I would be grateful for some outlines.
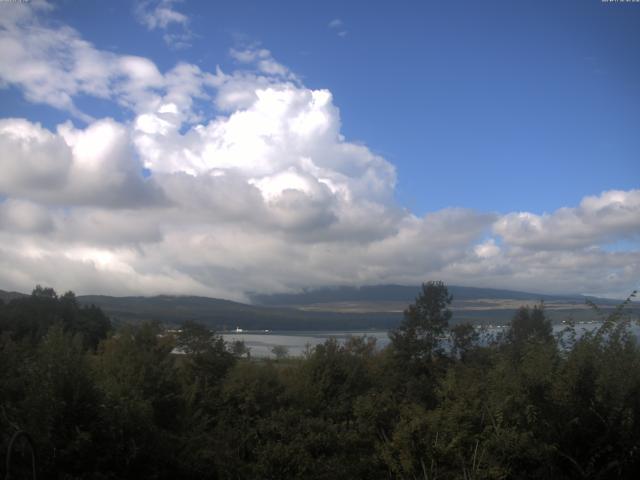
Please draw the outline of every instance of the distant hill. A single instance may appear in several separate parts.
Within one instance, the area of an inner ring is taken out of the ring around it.
[[[420,291],[420,286],[388,285],[376,285],[374,286],[350,287],[330,287],[315,289],[304,289],[300,293],[263,295],[259,294],[250,295],[253,303],[263,305],[307,305],[325,303],[364,301],[384,302],[399,301],[407,304],[413,302]],[[448,286],[448,290],[453,295],[454,300],[501,299],[537,301],[544,300],[577,302],[584,303],[586,297],[579,295],[553,295],[498,289],[457,286]],[[612,303],[607,299],[596,299],[605,303]]]
[[[273,306],[299,306],[348,302],[400,302],[406,305],[413,302],[420,291],[420,286],[388,285],[375,285],[377,286],[323,288],[303,290],[299,293],[287,294],[252,294],[251,299],[254,304]],[[571,304],[577,303],[582,304],[588,299],[602,305],[611,305],[620,303],[616,300],[576,295],[554,295],[499,289],[458,286],[452,285],[447,287],[455,302],[485,300],[513,300],[531,302],[561,302]]]
[[[231,301],[205,297],[188,296],[116,297],[90,295],[77,297],[82,304],[93,304],[101,308],[111,317],[117,321],[136,322],[147,320],[157,320],[166,324],[178,325],[187,320],[200,322],[218,330],[229,330],[237,327],[254,330],[336,330],[385,329],[394,327],[401,320],[399,315],[387,312],[362,314],[358,313],[323,312],[303,311],[291,308],[248,305]]]
[[[79,301],[85,304],[94,304],[100,307],[114,319],[129,322],[148,320],[158,320],[167,324],[179,324],[186,320],[194,320],[208,325],[219,330],[237,328],[260,330],[353,330],[394,328],[401,320],[404,309],[414,301],[419,292],[419,287],[395,285],[381,285],[357,288],[343,287],[306,290],[298,294],[251,295],[252,305],[225,300],[192,296],[120,297],[98,296],[79,296]],[[453,296],[453,322],[504,324],[509,322],[515,310],[522,305],[533,305],[543,299],[549,316],[556,322],[571,316],[577,320],[591,320],[595,318],[593,310],[585,304],[586,297],[579,295],[549,295],[497,289],[450,286],[449,289]],[[593,299],[606,310],[619,302],[606,299]]]
[[[578,321],[594,320],[598,315],[585,303],[590,300],[597,304],[605,311],[621,302],[615,300],[575,295],[554,295],[499,289],[454,286],[447,286],[453,297],[453,322],[462,322],[504,324],[508,323],[516,309],[524,305],[533,305],[543,301],[548,315],[555,321],[561,321],[570,316]],[[257,294],[251,296],[251,300],[258,305],[294,308],[305,311],[325,312],[358,313],[363,314],[377,312],[397,313],[399,316],[409,304],[414,302],[416,297],[421,291],[419,286],[388,285],[377,285],[375,286],[325,288],[304,290],[299,293],[263,295]]]
[[[6,303],[14,299],[23,297],[28,295],[22,293],[16,292],[10,292],[8,291],[0,290],[0,300],[1,300]]]
[[[137,296],[117,297],[98,295],[78,296],[78,301],[85,305],[93,304],[101,308],[116,322],[138,322],[148,320],[156,320],[168,325],[178,325],[187,320],[200,322],[218,330],[231,330],[239,327],[248,330],[304,330],[308,331],[388,329],[397,326],[402,319],[404,309],[414,301],[420,290],[418,286],[380,285],[361,287],[342,287],[307,290],[294,294],[251,295],[252,304],[245,304],[226,300],[195,296],[172,296],[164,295],[148,297]],[[449,291],[454,295],[452,323],[464,322],[494,324],[507,324],[513,315],[514,311],[522,305],[533,305],[543,299],[548,315],[555,321],[560,321],[570,316],[579,321],[596,319],[594,311],[585,304],[586,297],[579,295],[549,295],[497,289],[450,286]],[[7,292],[0,290],[0,299],[6,302],[25,295],[17,292]],[[606,311],[620,302],[607,299],[592,299]]]

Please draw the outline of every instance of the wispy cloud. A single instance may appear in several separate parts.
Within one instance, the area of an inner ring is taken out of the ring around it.
[[[294,81],[298,80],[296,76],[285,66],[275,60],[272,54],[268,49],[262,48],[257,43],[243,48],[231,48],[229,52],[230,56],[239,63],[246,65],[255,65],[258,71],[264,74],[275,76]]]
[[[348,33],[342,20],[338,18],[335,18],[329,22],[328,27],[331,30],[335,31],[336,34],[341,37],[345,37]]]
[[[191,41],[194,36],[189,25],[190,21],[188,16],[174,8],[176,4],[181,2],[181,0],[140,0],[135,7],[135,13],[136,17],[140,23],[150,30],[164,30],[163,39],[168,46],[174,49],[183,49],[191,46]]]
[[[172,6],[178,1],[174,0],[160,0],[158,1],[149,0],[138,3],[137,11],[140,22],[144,24],[148,29],[153,30],[158,28],[165,29],[171,25],[176,24],[184,26],[188,24],[189,20],[186,15],[175,10]]]
[[[140,113],[157,108],[168,100],[174,103],[177,96],[181,99],[180,115],[183,119],[193,119],[196,115],[191,111],[192,99],[204,96],[203,87],[214,75],[203,73],[197,66],[181,64],[162,74],[154,62],[147,58],[133,55],[121,55],[98,48],[86,40],[74,29],[41,21],[37,10],[27,7],[23,13],[11,22],[6,19],[0,29],[0,87],[11,85],[20,89],[27,100],[51,106],[68,112],[75,117],[89,123],[96,119],[76,106],[76,99],[82,95],[114,102],[126,112]]]

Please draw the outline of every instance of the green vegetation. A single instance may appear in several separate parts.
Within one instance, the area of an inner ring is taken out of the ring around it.
[[[16,431],[27,431],[37,447],[39,478],[68,479],[290,479],[378,479],[637,478],[640,462],[640,349],[631,329],[633,318],[628,301],[604,315],[600,328],[580,336],[570,323],[561,343],[553,335],[542,305],[517,310],[507,334],[488,345],[479,341],[477,330],[466,324],[452,324],[451,297],[445,284],[429,281],[406,311],[403,322],[390,334],[392,344],[380,351],[371,338],[352,338],[342,345],[333,339],[311,350],[302,358],[286,357],[286,350],[280,350],[281,361],[252,361],[242,344],[228,344],[200,323],[186,322],[175,336],[151,321],[114,329],[100,308],[79,306],[72,292],[59,296],[53,290],[39,287],[29,296],[0,301],[0,452],[6,452],[9,440]],[[443,338],[449,332],[452,344],[445,347]],[[0,474],[5,477],[3,456]]]

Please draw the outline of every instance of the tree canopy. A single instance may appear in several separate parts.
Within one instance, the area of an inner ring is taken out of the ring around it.
[[[637,316],[626,301],[591,331],[582,331],[568,321],[562,345],[557,342],[541,305],[517,310],[506,336],[483,342],[474,326],[461,324],[449,328],[451,298],[444,283],[429,282],[406,312],[403,323],[391,334],[392,344],[381,349],[372,338],[354,337],[343,343],[333,339],[307,351],[305,356],[275,360],[250,358],[242,345],[227,344],[221,336],[196,323],[186,321],[179,332],[169,331],[156,322],[112,327],[99,309],[78,307],[72,292],[59,296],[51,289],[37,287],[31,296],[0,304],[0,450],[4,453],[14,432],[27,431],[36,448],[39,478],[61,479],[339,479],[406,478],[459,479],[552,478],[563,479],[604,478],[635,479],[640,468],[640,350],[637,339]],[[0,461],[0,477],[19,470],[5,472],[5,463]]]

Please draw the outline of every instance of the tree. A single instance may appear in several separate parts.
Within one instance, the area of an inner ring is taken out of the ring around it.
[[[54,289],[50,287],[42,287],[41,285],[37,285],[32,292],[31,296],[37,298],[57,299],[58,297]]]
[[[230,347],[232,354],[236,357],[240,358],[246,355],[249,360],[251,357],[250,351],[250,347],[247,347],[244,341],[237,340],[232,343]]]
[[[186,321],[182,326],[181,332],[176,339],[176,346],[185,353],[188,359],[192,361],[195,368],[208,376],[222,377],[234,363],[234,358],[232,353],[227,350],[227,346],[222,337],[198,322],[190,321]]]
[[[452,339],[452,343],[451,347],[453,355],[458,357],[463,360],[464,360],[468,352],[471,350],[478,340],[479,336],[474,327],[474,326],[468,323],[462,323],[464,324],[459,324],[451,328]]]
[[[439,375],[444,373],[445,364],[440,343],[452,314],[448,307],[453,300],[447,288],[442,282],[428,282],[422,285],[422,290],[413,304],[405,310],[403,321],[397,329],[390,332],[389,336],[391,340],[389,372],[385,377],[389,383],[386,387],[397,393],[398,402],[408,400],[433,406],[437,399],[435,394]]]
[[[89,360],[84,348],[81,335],[65,332],[61,324],[53,325],[34,351],[33,357],[27,360],[23,373],[25,380],[25,399],[21,406],[23,418],[19,420],[24,430],[34,437],[39,457],[39,467],[47,478],[55,478],[54,474],[65,472],[70,479],[94,468],[98,452],[93,447],[102,397],[96,388],[91,375]]]
[[[214,415],[220,387],[226,374],[236,362],[236,357],[228,350],[223,338],[203,325],[192,321],[187,321],[183,325],[176,342],[178,347],[184,354],[179,363],[180,367],[186,404],[191,414],[207,417]]]
[[[37,285],[31,295],[13,299],[3,308],[0,314],[0,332],[8,332],[14,340],[28,339],[34,344],[38,343],[53,325],[60,324],[65,332],[73,334],[79,333],[82,337],[84,346],[94,350],[100,341],[105,339],[111,327],[110,319],[95,305],[80,307],[74,293],[70,291],[59,297],[52,288],[47,288]]]
[[[275,355],[276,359],[279,360],[286,358],[288,355],[288,348],[285,346],[279,345],[277,345],[272,348],[271,353]]]
[[[448,323],[452,315],[448,307],[452,303],[452,298],[443,282],[431,281],[422,285],[422,291],[414,303],[407,308],[404,313],[404,319],[398,329],[391,332],[390,336],[394,350],[399,356],[408,361],[430,359],[438,350],[440,338],[448,327]]]
[[[179,380],[175,366],[175,356],[171,355],[174,346],[172,337],[161,336],[161,329],[158,323],[146,322],[139,325],[126,325],[110,338],[100,344],[93,365],[96,384],[104,398],[101,417],[103,425],[99,432],[104,447],[101,453],[101,468],[114,474],[114,478],[171,478],[171,470],[177,450],[176,437],[184,409]]]
[[[186,321],[183,324],[176,339],[176,345],[184,354],[191,355],[201,354],[204,353],[211,348],[216,338],[214,333],[205,326],[199,323],[192,321]]]
[[[520,307],[517,311],[512,320],[510,328],[507,334],[507,340],[515,346],[520,346],[526,343],[535,342],[550,343],[553,339],[551,322],[545,317],[543,304],[535,305],[532,310],[527,306]]]

